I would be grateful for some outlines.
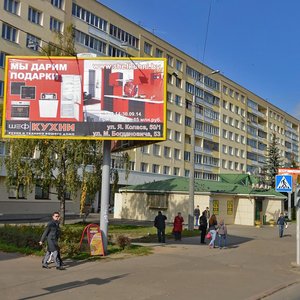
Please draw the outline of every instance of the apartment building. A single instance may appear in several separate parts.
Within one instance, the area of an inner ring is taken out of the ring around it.
[[[69,23],[73,23],[77,53],[94,53],[98,56],[131,57],[166,57],[168,62],[167,79],[167,141],[156,143],[129,150],[131,175],[126,183],[134,184],[172,176],[190,176],[191,158],[194,154],[194,174],[197,179],[218,180],[218,173],[257,173],[266,160],[266,151],[273,134],[277,135],[281,155],[288,166],[292,159],[299,163],[299,129],[300,121],[227,77],[209,67],[114,11],[94,0],[0,0],[1,17],[0,22],[1,32],[0,55],[0,96],[3,100],[5,55],[41,55],[41,46],[54,41],[55,31],[63,32]],[[112,168],[123,169],[117,156],[112,161]],[[0,152],[4,155],[5,144],[2,143]]]

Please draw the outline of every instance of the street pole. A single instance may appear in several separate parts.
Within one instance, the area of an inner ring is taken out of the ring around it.
[[[105,254],[107,253],[108,235],[108,209],[109,205],[110,187],[110,174],[111,152],[111,141],[106,139],[103,143],[103,162],[102,175],[101,198],[100,223],[100,227],[102,234],[103,247],[104,249]]]
[[[292,193],[290,191],[288,194],[288,219],[291,220],[292,218],[291,203],[291,197]]]
[[[296,262],[299,267],[300,265],[300,244],[299,246],[300,240],[300,209],[297,204],[296,210],[297,210],[296,222],[297,226],[296,240],[297,248],[297,255],[296,253],[297,257]]]
[[[195,107],[196,103],[195,94],[195,89],[194,92],[192,104],[192,110],[191,131],[192,129],[191,136],[191,143],[190,162],[189,183],[189,199],[188,204],[189,202],[188,211],[188,230],[194,230],[194,186],[195,182],[194,173],[195,168],[194,164],[195,148],[195,125],[196,111]]]
[[[300,266],[300,185],[298,184],[297,183],[296,188],[294,194],[294,204],[296,211],[296,265],[299,266]]]

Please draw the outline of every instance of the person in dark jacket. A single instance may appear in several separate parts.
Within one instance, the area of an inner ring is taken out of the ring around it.
[[[195,222],[195,226],[199,226],[199,222],[200,212],[199,205],[197,205],[197,206],[194,210]]]
[[[283,213],[281,213],[277,221],[277,224],[279,228],[279,237],[281,238],[283,237],[284,225],[287,225],[287,223]]]
[[[206,211],[204,211],[203,210],[202,215],[200,218],[200,222],[199,229],[201,233],[200,238],[201,236],[201,244],[205,244],[205,236],[207,231],[207,227],[208,223],[207,225]]]
[[[47,239],[47,251],[43,259],[42,263],[42,267],[47,269],[49,268],[48,263],[50,257],[52,252],[55,265],[57,270],[64,270],[60,257],[58,242],[60,235],[59,221],[60,215],[57,211],[52,214],[52,219],[47,225],[41,237],[39,244],[42,245],[45,240]]]
[[[158,242],[161,243],[165,243],[165,226],[166,228],[165,222],[167,219],[167,217],[160,212],[162,211],[158,211],[158,215],[156,216],[154,221],[154,225],[157,229]]]

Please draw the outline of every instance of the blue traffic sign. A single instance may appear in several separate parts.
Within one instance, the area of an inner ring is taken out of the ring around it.
[[[275,180],[275,190],[278,192],[292,192],[292,186],[293,188],[292,181],[292,175],[276,175]]]

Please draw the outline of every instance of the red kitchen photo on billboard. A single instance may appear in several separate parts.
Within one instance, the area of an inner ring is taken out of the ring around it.
[[[110,59],[102,58],[92,58],[24,57],[8,56],[7,61],[4,107],[3,135],[9,137],[48,137],[59,138],[66,137],[72,138],[127,139],[165,139],[166,89],[166,64],[165,59],[127,58]]]

